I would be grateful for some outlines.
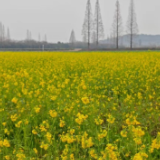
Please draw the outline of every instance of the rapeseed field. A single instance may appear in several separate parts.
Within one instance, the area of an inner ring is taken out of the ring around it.
[[[150,51],[146,52],[84,52],[80,53],[58,52],[0,52],[0,159],[5,160],[107,160],[156,160],[160,159],[160,52],[155,52]]]

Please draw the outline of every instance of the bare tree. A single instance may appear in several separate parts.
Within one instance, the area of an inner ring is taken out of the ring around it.
[[[73,31],[72,29],[69,41],[69,43],[73,44],[71,45],[75,44],[76,40],[74,29]]]
[[[104,38],[104,29],[102,19],[100,7],[99,2],[99,0],[96,1],[95,10],[94,24],[94,28],[96,33],[96,44],[98,45],[99,44],[99,40],[102,38]]]
[[[120,5],[119,0],[117,0],[116,3],[116,8],[113,22],[112,27],[112,32],[114,33],[112,33],[114,37],[116,40],[116,47],[118,50],[119,46],[119,38],[122,33],[123,30],[122,25],[122,19],[120,11]]]
[[[38,39],[39,43],[41,40],[41,36],[39,32]]]
[[[29,35],[29,40],[32,40],[32,34],[30,30]]]
[[[27,42],[28,41],[32,40],[32,35],[31,31],[27,30],[26,37]]]
[[[10,31],[8,27],[7,30],[7,41],[10,41]]]
[[[83,39],[87,39],[86,40],[88,43],[88,50],[90,47],[91,35],[93,27],[93,18],[90,0],[88,0],[87,3],[85,15],[84,24],[83,22],[83,27],[82,31]]]
[[[0,23],[0,42],[2,42],[2,38],[3,26],[1,22]]]
[[[1,43],[3,41],[9,41],[10,39],[10,32],[8,27],[6,31],[5,29],[5,25],[4,27],[3,23],[0,22],[0,39]]]
[[[5,27],[6,26],[2,25],[2,41],[5,41]]]
[[[45,34],[44,38],[44,42],[47,42],[47,35]]]
[[[138,33],[138,25],[136,19],[136,15],[135,11],[134,0],[132,0],[130,1],[129,12],[127,24],[127,32],[129,35],[130,39],[129,43],[130,41],[130,49],[134,48],[133,47],[133,40],[134,36]]]
[[[83,42],[86,43],[87,43],[87,35],[85,33],[83,36]]]
[[[29,41],[30,34],[29,30],[27,30],[26,35],[26,40]]]
[[[92,43],[95,44],[96,44],[97,40],[96,33],[95,30],[92,34]]]
[[[110,43],[112,47],[115,47],[116,45],[116,32],[115,31],[111,33],[110,36]]]

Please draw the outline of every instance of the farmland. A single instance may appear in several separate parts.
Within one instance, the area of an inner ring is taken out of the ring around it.
[[[0,52],[0,159],[12,160],[35,160],[39,159],[50,160],[50,159],[57,160],[82,160],[86,159],[109,160],[145,160],[160,159],[160,52],[153,51],[141,52],[129,52],[80,52],[79,53],[59,52]]]

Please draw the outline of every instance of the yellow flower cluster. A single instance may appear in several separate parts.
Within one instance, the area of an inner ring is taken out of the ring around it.
[[[105,121],[103,120],[98,117],[99,118],[95,119],[95,123],[98,125],[103,125],[101,124]]]
[[[25,154],[21,153],[17,153],[19,154],[16,154],[17,160],[25,160],[26,158]]]
[[[136,116],[130,115],[131,116],[127,115],[128,116],[130,116],[126,119],[126,123],[129,127],[129,125],[140,125],[140,123],[136,120]]]
[[[75,118],[76,124],[77,122],[80,126],[83,122],[83,121],[87,119],[88,117],[88,115],[84,115],[80,113],[78,113],[77,116],[76,120]]]
[[[10,147],[10,142],[6,139],[2,140],[0,140],[0,147],[8,147],[6,148]]]
[[[89,152],[90,156],[95,159],[97,159],[98,155],[97,157],[97,154],[96,154],[94,149],[91,149]]]
[[[142,152],[138,153],[133,157],[133,160],[147,160],[148,156],[146,153]]]
[[[103,159],[107,159],[108,156],[110,160],[118,160],[119,155],[118,154],[117,150],[117,146],[115,146],[111,144],[107,144],[107,148],[106,146],[105,151],[102,152],[103,158]]]
[[[159,131],[160,113],[160,51],[136,52],[138,51],[130,52],[81,52],[77,53],[61,52],[0,52],[0,135],[0,159],[9,160],[21,160],[25,159],[32,160],[44,159],[67,160],[89,159],[102,160],[136,160],[159,159],[160,155],[160,135]]]
[[[68,142],[66,143],[70,144],[76,141],[76,137],[72,135],[67,134],[65,135],[61,135],[61,141],[64,142]]]
[[[50,110],[49,113],[52,118],[58,117],[57,116],[57,112],[54,110]]]
[[[12,100],[13,103],[17,104],[18,100],[18,99],[14,97]]]
[[[88,133],[87,135],[86,131],[82,137],[81,141],[82,147],[83,149],[92,147],[94,144],[92,140],[92,137],[89,137],[88,139]]]
[[[84,97],[81,99],[82,101],[85,105],[88,104],[90,103],[88,102],[90,102],[88,97]],[[84,87],[83,88],[84,90]]]
[[[42,142],[40,146],[40,148],[45,149],[43,150],[47,150],[49,148],[49,144]]]
[[[150,149],[150,153],[153,153],[154,152],[154,148],[155,149],[159,150],[160,148],[160,132],[158,132],[158,134],[156,138],[152,140],[151,148]]]
[[[60,120],[60,125],[59,125],[62,129],[65,125],[65,121],[64,120]]]
[[[115,120],[115,118],[111,115],[109,115],[107,121],[111,124],[113,124]]]
[[[13,122],[15,122],[16,121],[18,117],[17,114],[13,114],[15,115],[11,115],[11,117],[10,117]]]
[[[107,131],[105,130],[103,130],[102,133],[98,134],[98,139],[99,141],[107,136]]]

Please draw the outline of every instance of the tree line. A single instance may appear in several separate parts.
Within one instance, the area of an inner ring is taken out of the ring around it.
[[[96,0],[95,8],[95,12],[94,16],[92,13],[92,9],[90,0],[87,0],[87,3],[86,8],[84,21],[82,31],[83,40],[86,44],[87,42],[88,49],[90,49],[90,45],[91,43],[95,43],[97,46],[97,48],[99,44],[99,40],[102,40],[104,37],[104,28],[101,13],[100,7],[99,0]],[[111,34],[111,38],[114,41],[116,49],[119,49],[119,41],[120,35],[121,37],[123,33],[122,20],[121,12],[120,8],[120,4],[119,0],[117,0],[115,6],[115,14],[114,14],[112,27]],[[136,14],[135,9],[134,0],[130,0],[129,12],[128,17],[126,28],[126,32],[129,36],[130,49],[134,48],[133,47],[133,41],[134,37],[138,32],[138,27],[136,19]]]
[[[87,0],[85,15],[82,30],[83,42],[76,42],[76,38],[74,30],[72,30],[71,35],[69,40],[69,44],[65,43],[58,42],[56,43],[47,43],[47,35],[44,35],[41,40],[41,36],[39,33],[38,38],[38,40],[33,40],[31,31],[27,29],[25,40],[19,41],[11,40],[10,32],[9,28],[6,29],[4,25],[0,22],[0,48],[39,48],[41,49],[45,45],[46,48],[60,49],[62,48],[66,49],[81,48],[85,49],[87,47],[89,50],[92,43],[97,49],[98,47],[105,48],[109,48],[109,46],[108,45],[100,44],[100,42],[99,41],[104,39],[104,27],[101,12],[99,0],[96,0],[95,9],[95,13],[93,14],[90,0]],[[119,43],[124,31],[123,31],[121,11],[120,8],[120,4],[119,0],[116,0],[114,17],[113,18],[113,22],[111,28],[111,35],[109,39],[113,43],[115,48],[119,49],[120,45]],[[128,42],[131,44],[129,45],[132,50],[133,47],[133,40],[135,36],[138,32],[138,27],[136,19],[136,14],[135,9],[134,0],[130,0],[130,3],[128,17],[126,28],[126,32],[129,38]]]
[[[9,41],[10,41],[10,31],[8,27],[6,32],[6,29],[3,23],[1,21],[0,23],[0,42]]]

